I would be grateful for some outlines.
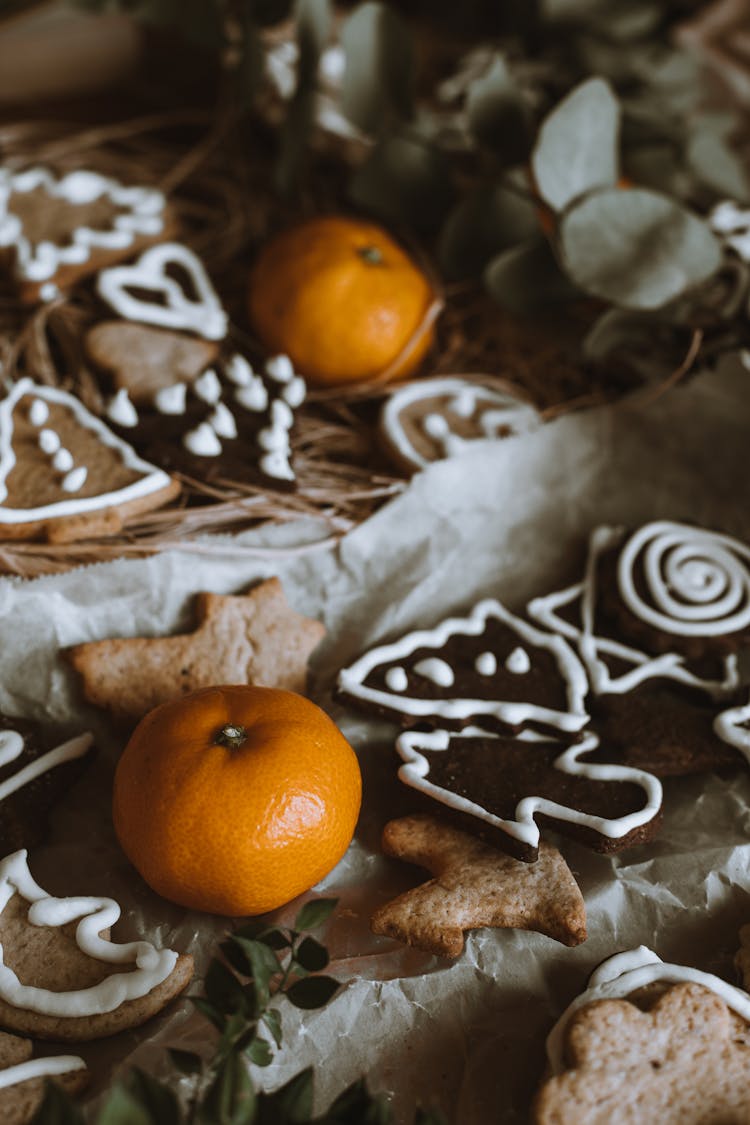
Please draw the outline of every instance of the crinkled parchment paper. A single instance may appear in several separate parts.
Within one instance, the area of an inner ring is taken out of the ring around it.
[[[476,931],[454,965],[403,949],[368,932],[370,909],[416,881],[416,870],[378,856],[379,831],[388,816],[409,810],[408,794],[396,783],[392,728],[345,713],[330,702],[336,670],[374,642],[429,624],[490,594],[513,607],[578,576],[586,533],[598,522],[637,522],[656,517],[688,519],[750,539],[750,376],[731,370],[705,376],[651,404],[635,402],[560,419],[527,436],[480,445],[461,461],[439,463],[414,479],[407,491],[333,548],[296,550],[311,528],[294,526],[141,561],[122,561],[28,582],[0,579],[0,707],[7,712],[43,716],[95,730],[101,752],[55,816],[50,841],[31,855],[32,870],[43,886],[58,894],[105,892],[122,901],[124,938],[138,931],[196,955],[200,975],[227,920],[186,913],[147,891],[117,850],[109,821],[110,773],[121,743],[104,718],[82,707],[72,673],[58,654],[60,646],[111,636],[157,634],[189,628],[191,596],[196,591],[238,592],[267,575],[278,574],[295,609],[324,620],[330,633],[313,660],[314,697],[329,709],[360,753],[365,783],[363,815],[354,845],[319,891],[338,894],[341,906],[325,937],[346,990],[322,1012],[297,1013],[284,1007],[285,1047],[260,1079],[273,1086],[308,1064],[315,1064],[319,1108],[363,1072],[374,1089],[391,1091],[399,1121],[410,1121],[416,1100],[439,1105],[455,1125],[522,1121],[544,1060],[544,1034],[599,961],[618,950],[644,943],[665,957],[729,975],[738,927],[750,918],[750,776],[746,771],[666,782],[666,819],[658,841],[613,858],[597,856],[567,841],[560,844],[586,895],[590,938],[571,951],[540,935],[498,930]],[[81,1049],[96,1073],[91,1105],[117,1072],[134,1061],[161,1075],[168,1071],[164,1045],[207,1046],[210,1031],[184,1002],[143,1030]],[[298,902],[278,914],[291,922]]]

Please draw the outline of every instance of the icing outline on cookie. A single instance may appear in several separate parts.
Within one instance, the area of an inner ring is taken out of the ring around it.
[[[95,250],[126,250],[138,236],[157,237],[164,227],[165,196],[156,189],[145,187],[130,187],[94,172],[81,170],[72,172],[58,179],[45,168],[37,167],[16,173],[0,168],[0,247],[16,247],[15,271],[20,277],[31,282],[43,282],[53,277],[61,266],[84,264]],[[124,213],[114,216],[111,229],[106,230],[79,227],[72,232],[70,242],[61,246],[44,239],[34,247],[24,234],[22,220],[7,208],[13,194],[30,192],[41,187],[51,196],[63,199],[73,204],[86,204],[105,195],[115,206],[129,209]],[[53,293],[41,294],[49,300]]]
[[[15,1007],[55,1017],[85,1017],[113,1011],[126,1001],[142,998],[167,979],[177,963],[178,954],[171,950],[158,950],[150,943],[142,940],[123,944],[114,943],[100,936],[101,931],[112,926],[120,918],[121,908],[113,899],[88,896],[57,898],[50,896],[36,883],[28,867],[27,850],[21,849],[0,861],[0,915],[16,892],[29,903],[28,920],[31,925],[58,927],[80,918],[76,931],[76,943],[81,952],[96,960],[111,964],[135,964],[131,972],[114,973],[97,984],[86,989],[57,992],[21,983],[11,968],[4,963],[2,945],[0,945],[0,999]]]
[[[74,760],[85,755],[93,745],[93,734],[86,732],[63,743],[37,758],[13,775],[0,783],[0,802],[47,771],[66,762]],[[8,729],[0,731],[0,769],[17,759],[23,751],[25,743],[23,737],[16,731]]]
[[[475,438],[465,439],[453,433],[448,425],[439,432],[427,432],[427,436],[442,448],[442,459],[458,455],[474,442],[486,438],[496,437],[500,429],[508,427],[513,435],[529,432],[540,424],[539,414],[533,406],[509,393],[460,379],[448,377],[417,381],[399,389],[390,396],[384,405],[381,416],[381,426],[386,436],[401,457],[416,470],[423,469],[439,458],[430,459],[421,455],[410,442],[400,418],[402,410],[421,399],[452,396],[452,401],[445,407],[467,418],[476,412],[478,400],[483,399],[486,405],[477,418],[477,428],[483,431]],[[435,416],[443,419],[442,413]]]
[[[115,435],[104,423],[89,412],[77,398],[57,388],[39,385],[28,378],[23,378],[13,386],[6,398],[0,401],[0,524],[25,523],[50,518],[57,518],[119,505],[167,487],[171,482],[169,475],[139,457],[131,446]],[[13,410],[25,395],[32,395],[35,401],[44,400],[61,405],[72,412],[82,427],[94,433],[101,443],[118,452],[125,467],[142,475],[136,481],[115,490],[86,497],[69,497],[38,507],[11,509],[3,506],[7,493],[6,481],[16,462],[16,455],[13,449]]]
[[[228,317],[201,261],[186,245],[175,242],[166,242],[150,247],[131,265],[116,266],[100,271],[97,280],[97,293],[117,313],[125,319],[166,328],[190,330],[209,340],[222,340],[228,331]],[[197,300],[190,299],[179,283],[165,272],[170,263],[177,265],[187,273],[197,295]],[[141,299],[128,292],[128,288],[139,288],[162,294],[166,301],[164,305]]]
[[[670,984],[686,982],[701,985],[716,994],[729,1008],[750,1024],[750,995],[716,976],[693,968],[663,962],[654,952],[643,946],[616,954],[605,961],[592,974],[586,991],[574,999],[558,1020],[547,1037],[546,1045],[548,1061],[554,1074],[560,1074],[565,1070],[563,1046],[565,1029],[572,1015],[582,1007],[596,1000],[609,999],[625,999],[640,988],[656,982]]]
[[[746,724],[750,724],[750,702],[722,711],[715,718],[713,722],[713,729],[718,738],[740,751],[750,765],[750,727]]]
[[[592,690],[595,694],[626,693],[651,678],[666,678],[706,692],[711,698],[720,699],[731,693],[739,684],[737,657],[732,653],[723,658],[724,678],[718,681],[706,679],[691,671],[687,659],[678,653],[664,653],[654,656],[630,644],[595,633],[596,591],[596,570],[599,557],[611,548],[625,541],[618,563],[618,582],[625,604],[640,619],[651,625],[660,618],[658,610],[645,615],[641,608],[642,598],[636,593],[630,569],[634,557],[649,535],[655,536],[650,563],[653,570],[655,554],[666,540],[658,538],[664,533],[667,542],[679,544],[684,538],[692,538],[703,550],[715,540],[721,549],[725,543],[742,557],[750,559],[750,548],[726,536],[667,521],[654,521],[630,535],[623,527],[600,526],[591,533],[584,579],[560,591],[534,599],[526,606],[529,615],[546,628],[559,634],[575,644],[588,673]],[[672,632],[681,635],[719,636],[721,631],[714,624],[711,632],[707,620],[700,630],[688,630],[687,623],[676,622]],[[631,666],[626,672],[613,676],[602,656],[609,656]],[[577,603],[580,625],[567,620],[558,612]],[[678,559],[689,561],[682,551]],[[746,617],[750,625],[750,601]],[[747,587],[750,594],[750,573]]]
[[[520,799],[515,810],[515,820],[506,820],[495,815],[481,805],[429,781],[430,763],[419,750],[447,751],[453,738],[480,737],[487,740],[500,737],[476,727],[468,727],[458,732],[439,730],[427,732],[407,731],[397,738],[396,747],[405,764],[399,768],[398,777],[404,783],[454,810],[472,815],[530,847],[537,847],[540,840],[540,830],[534,818],[536,813],[542,813],[558,820],[587,827],[611,839],[620,839],[631,831],[648,823],[657,815],[662,803],[662,785],[656,777],[642,770],[613,764],[584,763],[579,761],[580,757],[595,750],[599,745],[599,738],[591,733],[564,750],[552,765],[562,772],[591,779],[635,784],[644,791],[647,798],[643,808],[618,818],[611,819],[573,809],[546,798],[531,794]],[[536,742],[550,742],[530,732],[522,732],[517,741]]]
[[[36,1078],[54,1077],[80,1070],[86,1070],[86,1064],[81,1057],[72,1056],[52,1056],[35,1058],[0,1070],[0,1089],[8,1088]]]
[[[448,618],[431,630],[417,630],[394,642],[370,649],[353,664],[339,673],[338,690],[358,700],[395,710],[411,718],[450,719],[458,720],[491,716],[514,728],[528,722],[538,722],[566,732],[579,732],[589,719],[583,707],[588,685],[584,668],[567,642],[557,634],[543,632],[511,613],[496,599],[485,599],[476,605],[466,618]],[[440,649],[452,635],[477,636],[482,635],[489,617],[494,617],[517,633],[521,639],[536,647],[545,649],[553,655],[566,688],[568,712],[560,711],[532,703],[468,698],[421,699],[367,687],[363,682],[376,666],[399,660],[420,648]]]

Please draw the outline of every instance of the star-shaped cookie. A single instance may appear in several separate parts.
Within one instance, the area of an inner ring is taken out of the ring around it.
[[[287,602],[279,579],[266,580],[244,595],[197,594],[195,602],[197,625],[193,632],[172,637],[126,638],[83,643],[66,649],[66,655],[82,678],[85,697],[93,704],[108,709],[119,719],[134,723],[158,705],[201,688],[224,684],[250,684],[304,692],[309,657],[326,632],[323,624],[296,613]]]
[[[585,905],[578,886],[558,850],[541,842],[538,862],[532,865],[521,863],[470,836],[429,816],[409,816],[388,823],[382,836],[385,853],[426,868],[433,873],[434,878],[379,908],[370,920],[372,930],[438,956],[458,957],[464,948],[464,932],[485,926],[535,930],[573,947],[586,939]]]

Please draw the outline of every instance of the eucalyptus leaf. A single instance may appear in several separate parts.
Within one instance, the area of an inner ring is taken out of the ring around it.
[[[250,967],[256,1000],[259,1010],[265,1008],[270,997],[270,982],[273,975],[278,972],[280,967],[274,952],[266,945],[259,941],[251,941],[244,938],[234,937],[234,941],[241,949]]]
[[[693,132],[687,146],[687,161],[693,172],[700,181],[721,195],[725,195],[740,203],[750,203],[750,183],[744,162],[733,148],[727,138],[712,130],[700,129]]]
[[[265,1040],[256,1036],[244,1050],[251,1062],[258,1066],[263,1067],[269,1066],[273,1059],[273,1051],[270,1044]]]
[[[159,1118],[142,1105],[123,1085],[117,1084],[112,1089],[106,1099],[97,1117],[97,1125],[160,1125]]]
[[[340,985],[335,979],[325,976],[310,976],[296,981],[285,990],[285,995],[295,1007],[306,1010],[318,1009],[326,1005],[339,989]]]
[[[42,1101],[30,1121],[29,1125],[84,1125],[84,1118],[83,1113],[59,1084],[48,1079],[45,1083],[44,1096]]]
[[[530,146],[529,116],[522,91],[513,78],[503,57],[497,54],[487,72],[470,84],[467,94],[466,106],[469,128],[477,141],[491,149],[504,165],[519,164],[527,159]]]
[[[370,1094],[365,1079],[360,1079],[347,1088],[332,1102],[319,1125],[388,1125],[392,1120],[391,1108],[384,1097]]]
[[[243,1058],[236,1053],[231,1053],[226,1059],[218,1071],[205,1097],[201,1103],[199,1119],[207,1125],[252,1125],[256,1114],[256,1095]]]
[[[541,238],[535,238],[503,252],[491,261],[484,272],[485,286],[494,299],[507,310],[519,313],[535,311],[547,305],[566,301],[580,295],[561,271],[547,241]]]
[[[346,117],[367,134],[379,134],[398,122],[407,120],[413,115],[414,73],[413,47],[409,30],[395,9],[386,4],[368,0],[355,9],[343,24],[340,35],[346,62],[341,92],[341,106]]]
[[[224,1019],[220,1011],[212,1004],[203,997],[189,997],[190,1001],[199,1012],[212,1023],[213,1026],[219,1030],[223,1029]]]
[[[442,228],[439,239],[437,253],[442,272],[448,280],[478,277],[488,262],[500,252],[535,235],[539,229],[538,212],[532,200],[509,188],[490,184],[481,186],[470,193],[451,211]]]
[[[201,1056],[195,1052],[179,1048],[168,1048],[168,1053],[171,1060],[176,1069],[183,1075],[190,1076],[199,1073],[203,1067],[203,1060]]]
[[[619,104],[608,83],[600,78],[591,78],[578,86],[549,114],[542,124],[532,158],[535,181],[542,197],[556,210],[563,210],[574,200],[597,188],[616,184],[618,177],[618,153],[620,114]]]
[[[242,1008],[244,1004],[244,997],[241,983],[229,969],[221,962],[214,959],[209,965],[204,982],[204,989],[207,1000],[221,1013],[227,1014]]]
[[[327,949],[313,937],[306,936],[296,948],[294,955],[295,963],[308,972],[318,972],[326,968],[329,962],[329,955]]]
[[[315,930],[324,924],[332,915],[336,907],[338,899],[333,898],[310,899],[300,908],[295,920],[295,929],[300,932]]]
[[[161,1125],[180,1125],[180,1108],[176,1097],[172,1090],[138,1067],[132,1067],[128,1075],[127,1082],[127,1089],[139,1104],[150,1113],[151,1117]]]
[[[268,1008],[263,1013],[261,1017],[262,1021],[271,1034],[274,1041],[277,1047],[281,1047],[282,1037],[281,1014],[274,1008]]]
[[[388,221],[405,224],[421,231],[433,230],[439,225],[452,201],[453,193],[450,164],[442,151],[433,144],[419,137],[393,135],[377,144],[363,164],[354,172],[349,185],[350,196],[354,202]]]
[[[583,354],[592,361],[600,362],[619,353],[627,354],[653,338],[655,329],[659,327],[654,321],[653,314],[644,314],[616,308],[609,308],[599,316],[589,330],[582,343]]]
[[[258,1099],[262,1107],[264,1103],[272,1104],[285,1124],[292,1125],[309,1122],[312,1114],[314,1077],[312,1068],[308,1067],[294,1076],[284,1085],[269,1095],[263,1095]],[[261,1111],[261,1120],[265,1120],[265,1115]]]
[[[690,288],[704,282],[718,269],[721,262],[721,248],[705,222],[668,197],[645,189],[601,191],[585,199],[564,216],[560,228],[561,247],[565,269],[573,281],[589,294],[624,308],[653,309],[663,306]]]

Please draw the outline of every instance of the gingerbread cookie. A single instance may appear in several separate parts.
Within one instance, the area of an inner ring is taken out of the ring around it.
[[[47,1080],[52,1080],[70,1096],[80,1093],[87,1085],[89,1074],[83,1059],[73,1055],[32,1058],[34,1045],[29,1040],[0,1031],[0,1117],[5,1125],[24,1125],[32,1121],[44,1098]]]
[[[190,983],[193,969],[192,958],[169,950],[159,950],[145,940],[121,944],[111,942],[109,931],[120,915],[120,907],[113,899],[94,897],[55,898],[47,894],[30,875],[26,850],[21,850],[0,861],[0,1025],[9,1030],[41,1038],[68,1041],[102,1038],[139,1025],[155,1015]]]
[[[685,1122],[746,1122],[750,1103],[750,996],[714,976],[684,967],[665,964],[644,947],[610,958],[593,974],[588,990],[568,1008],[548,1038],[547,1051],[551,1075],[543,1084],[535,1100],[531,1120],[539,1125],[573,1120],[578,1125],[656,1121],[681,1125]]]
[[[270,484],[278,488],[292,487],[296,477],[291,461],[291,437],[296,410],[304,400],[307,388],[284,355],[267,360],[261,373],[256,373],[245,357],[236,352],[189,378],[180,378],[178,367],[162,369],[158,387],[149,393],[145,389],[146,378],[155,386],[157,380],[145,370],[138,371],[130,362],[118,364],[115,374],[116,391],[107,404],[107,421],[145,457],[169,471],[177,471],[199,479]],[[124,340],[111,355],[124,354]],[[107,335],[111,343],[116,334],[116,324]],[[187,337],[185,345],[203,343]],[[123,325],[123,329],[141,328]]]
[[[191,634],[162,638],[129,638],[82,643],[64,651],[82,678],[85,697],[95,705],[109,709],[117,718],[134,723],[160,704],[205,687],[227,684],[251,684],[304,692],[309,657],[326,632],[324,626],[293,611],[288,604],[278,578],[266,580],[245,595],[233,596],[203,593],[196,596],[197,627]]]
[[[104,270],[99,273],[96,286],[98,294],[113,311],[126,320],[169,329],[185,330],[211,341],[223,340],[228,330],[228,317],[201,261],[186,245],[174,242],[165,242],[151,247],[134,263]]]
[[[532,866],[521,864],[472,837],[428,816],[412,816],[389,822],[383,833],[383,847],[386,854],[429,869],[435,878],[379,908],[371,919],[372,932],[389,936],[421,950],[443,957],[458,957],[463,950],[465,931],[487,926],[533,930],[573,947],[586,939],[586,916],[583,896],[558,850],[542,842],[538,862]]]
[[[190,384],[218,358],[219,348],[216,342],[167,330],[119,321],[104,321],[91,328],[84,339],[84,346],[89,359],[95,367],[110,376],[115,392],[124,390],[135,406],[149,405],[160,391],[179,383]]]
[[[47,814],[54,802],[65,793],[76,780],[93,745],[93,736],[88,732],[58,743],[36,723],[0,715],[0,854],[36,844],[45,834]]]
[[[170,501],[180,488],[166,473],[138,457],[136,452],[89,412],[76,397],[56,388],[38,385],[25,378],[16,383],[0,404],[0,537],[12,539],[46,538],[57,543],[119,531],[124,520]]]
[[[582,729],[588,718],[583,706],[588,684],[582,665],[564,638],[543,632],[507,611],[497,600],[488,599],[478,603],[466,618],[449,618],[431,630],[419,630],[389,644],[372,649],[338,675],[338,693],[342,700],[399,719],[405,727],[421,721],[433,726],[459,728],[473,722],[487,729],[516,732],[525,727],[574,734]]]
[[[152,188],[127,186],[92,171],[78,170],[59,177],[44,168],[36,167],[19,172],[0,168],[0,265],[4,267],[23,301],[49,300],[78,279],[134,253],[167,234],[173,224],[162,193]]]
[[[510,390],[502,390],[458,378],[420,379],[393,392],[382,407],[379,425],[387,450],[399,466],[409,473],[416,472],[434,461],[457,456],[467,451],[476,440],[508,436],[529,431],[540,424],[539,414],[532,405]]]
[[[533,736],[532,731],[517,738],[498,737],[471,726],[457,733],[444,730],[406,732],[397,739],[397,749],[404,762],[399,771],[400,780],[431,801],[459,825],[526,862],[535,862],[539,856],[540,836],[538,822],[577,839],[600,852],[614,852],[652,839],[660,824],[662,788],[658,780],[649,773],[609,761],[594,763],[589,759],[600,743],[592,733],[567,748],[558,742]]]

